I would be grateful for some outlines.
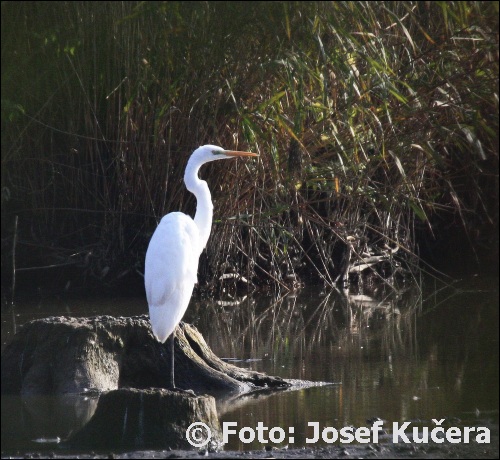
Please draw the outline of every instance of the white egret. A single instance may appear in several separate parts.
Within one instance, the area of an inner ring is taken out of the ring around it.
[[[184,315],[189,303],[194,286],[197,281],[197,274],[199,257],[206,245],[211,231],[213,208],[210,191],[206,182],[198,178],[198,171],[202,165],[215,160],[226,159],[242,156],[258,156],[257,153],[225,150],[220,147],[212,145],[204,145],[194,151],[187,164],[184,177],[186,188],[196,196],[197,206],[194,219],[180,212],[173,212],[164,216],[151,238],[145,260],[145,286],[152,329],[157,340],[163,343],[171,336],[171,387],[175,389],[174,374],[174,331]]]

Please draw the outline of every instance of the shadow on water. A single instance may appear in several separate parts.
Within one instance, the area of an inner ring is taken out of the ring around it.
[[[217,355],[239,366],[286,378],[330,382],[334,385],[273,393],[249,395],[233,400],[219,399],[217,407],[221,422],[236,422],[238,427],[256,427],[259,422],[268,427],[294,428],[294,447],[306,446],[306,438],[313,436],[309,422],[318,422],[320,427],[368,426],[367,420],[376,417],[384,420],[384,427],[391,427],[393,422],[411,421],[425,423],[434,418],[453,418],[464,424],[477,424],[479,420],[498,421],[498,284],[497,278],[478,286],[478,280],[460,286],[426,289],[410,286],[399,291],[358,292],[336,291],[327,292],[317,288],[307,288],[283,297],[261,296],[206,302],[192,301],[185,320],[197,326],[209,345]],[[99,398],[93,396],[69,396],[58,398],[48,396],[27,398],[2,396],[2,451],[17,449],[21,451],[50,448],[82,427],[94,413]],[[99,314],[134,315],[147,312],[145,299],[88,300],[51,302],[50,308],[44,303],[20,305],[2,311],[2,348],[19,325],[31,319],[52,315],[90,316]],[[231,436],[225,450],[260,449],[264,446],[257,441],[244,444],[235,436]]]

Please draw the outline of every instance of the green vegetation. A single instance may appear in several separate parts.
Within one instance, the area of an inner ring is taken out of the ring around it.
[[[200,280],[217,280],[222,273],[236,272],[257,283],[289,284],[295,275],[332,284],[342,277],[346,259],[361,264],[371,257],[382,257],[386,264],[377,264],[377,273],[386,276],[415,265],[418,239],[437,231],[438,236],[462,226],[475,248],[497,233],[498,220],[498,2],[2,2],[2,236],[2,273],[10,273],[15,215],[18,219],[16,257],[18,268],[76,263],[87,278],[111,283],[142,271],[146,246],[160,216],[175,209],[194,214],[195,200],[181,184],[185,163],[193,148],[208,143],[261,153],[260,160],[208,165],[201,173],[209,183],[215,203],[215,223],[208,248],[200,260]]]

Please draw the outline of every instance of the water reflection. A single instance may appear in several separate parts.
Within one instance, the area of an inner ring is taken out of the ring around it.
[[[256,426],[260,421],[269,427],[295,427],[294,447],[303,446],[312,433],[309,422],[319,422],[320,426],[340,428],[347,425],[366,426],[368,418],[381,417],[389,427],[393,421],[424,420],[454,416],[473,424],[477,417],[491,417],[498,421],[498,306],[497,279],[488,284],[492,291],[479,291],[472,285],[438,290],[426,291],[412,285],[399,291],[358,292],[326,291],[309,288],[281,297],[266,296],[224,299],[214,302],[191,302],[186,319],[197,326],[217,356],[232,360],[236,365],[286,378],[330,382],[334,385],[263,395],[250,395],[230,401],[218,401],[220,421],[237,422],[239,427]],[[10,441],[16,436],[16,448],[27,440],[64,438],[84,424],[95,408],[95,400],[54,401],[36,402],[7,397],[2,399],[2,448],[14,447]],[[147,309],[145,299],[123,299],[64,301],[47,305],[21,305],[2,311],[2,344],[8,341],[17,326],[30,319],[52,315],[90,316],[98,314],[133,315],[145,313]],[[261,443],[243,444],[234,436],[226,449],[261,449]]]
[[[98,397],[69,394],[55,396],[51,395],[21,396],[17,395],[8,395],[2,396],[1,413],[2,449],[44,449],[40,445],[51,447],[68,438],[82,428],[91,418],[95,412],[98,402]]]
[[[395,354],[413,353],[415,338],[414,321],[421,308],[421,291],[415,288],[410,288],[405,291],[374,294],[350,294],[346,291],[323,292],[316,289],[304,289],[292,295],[287,295],[276,299],[262,297],[255,299],[246,298],[243,302],[229,307],[214,303],[210,304],[200,303],[191,306],[190,314],[209,344],[219,356],[228,358],[253,359],[246,363],[247,367],[277,373],[284,377],[311,380],[327,380],[336,374],[328,373],[326,366],[314,364],[320,353],[322,363],[344,356],[352,356],[374,352],[376,356],[384,355],[388,360]]]

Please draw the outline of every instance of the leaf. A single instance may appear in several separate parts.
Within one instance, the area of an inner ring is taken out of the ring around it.
[[[421,206],[413,201],[410,201],[409,204],[410,208],[412,209],[415,214],[421,221],[426,222],[428,219],[425,212]]]
[[[275,102],[279,100],[284,96],[286,95],[286,90],[284,90],[276,94],[269,99],[265,101],[258,106],[257,111],[260,113],[264,112],[269,106],[274,104]]]
[[[406,178],[406,174],[404,170],[403,166],[400,160],[393,152],[389,150],[389,152],[395,163],[402,177]]]

